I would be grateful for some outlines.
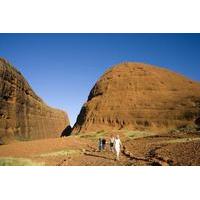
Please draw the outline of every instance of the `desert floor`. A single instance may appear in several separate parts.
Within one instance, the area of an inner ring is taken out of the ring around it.
[[[115,156],[109,149],[109,145],[107,145],[106,150],[102,152],[98,152],[97,144],[99,137],[104,137],[109,140],[111,133],[104,133],[100,132],[95,134],[93,133],[83,134],[76,136],[65,137],[61,138],[45,139],[30,141],[20,141],[0,146],[0,165],[30,165],[35,166],[35,165],[58,166],[142,166],[172,166],[176,165],[181,166],[200,165],[200,133],[191,133],[161,134],[141,132],[135,132],[119,133],[122,141],[123,146],[121,154],[120,161],[115,161]]]

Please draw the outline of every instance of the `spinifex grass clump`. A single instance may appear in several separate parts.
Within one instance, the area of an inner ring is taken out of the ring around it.
[[[95,140],[101,137],[105,137],[105,136],[107,133],[102,130],[103,131],[99,131],[94,133],[95,132],[80,134],[81,135],[78,137],[82,138],[86,138],[84,139],[88,138],[87,139]]]
[[[194,124],[187,124],[182,126],[181,126],[176,129],[171,130],[170,133],[194,133],[198,131],[199,131],[199,129],[198,125]]]
[[[67,150],[53,151],[55,152],[44,153],[39,155],[39,157],[50,157],[55,156],[53,157],[62,156],[67,156],[74,155],[80,153],[79,150],[65,149]]]
[[[148,137],[149,136],[156,135],[156,133],[143,131],[127,131],[126,133],[125,131],[125,136],[129,137],[130,138],[136,139],[137,138]]]
[[[33,162],[32,160],[23,158],[16,158],[10,157],[6,157],[4,158],[0,158],[0,166],[41,166],[45,164],[43,163]]]

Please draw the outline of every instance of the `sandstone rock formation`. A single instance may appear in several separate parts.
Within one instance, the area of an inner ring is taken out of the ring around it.
[[[192,81],[183,76],[166,69],[140,63],[123,63],[113,67],[105,72],[105,73],[97,82],[89,94],[88,101],[83,106],[73,129],[73,133],[85,132],[117,130],[162,130],[164,131],[191,123],[197,118],[200,112],[200,83]]]
[[[67,116],[65,112],[55,109],[51,108],[44,103],[34,92],[29,85],[20,72],[18,71],[10,64],[4,59],[0,58],[0,140],[11,138],[20,139],[33,139],[53,137],[59,137],[62,132],[67,125],[69,125],[69,121]]]

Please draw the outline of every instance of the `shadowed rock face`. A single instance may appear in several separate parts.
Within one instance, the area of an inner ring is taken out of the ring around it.
[[[12,138],[19,139],[33,139],[53,137],[59,137],[62,132],[67,125],[69,125],[69,121],[66,113],[60,110],[54,109],[48,106],[36,95],[22,75],[19,71],[18,71],[5,60],[0,58],[0,140]]]
[[[178,127],[192,122],[196,119],[200,112],[200,84],[190,80],[183,76],[166,69],[140,63],[123,63],[113,67],[106,71],[104,75],[99,79],[89,94],[88,101],[83,106],[73,129],[73,133],[98,131],[105,130],[119,130],[123,129],[130,130],[161,130],[165,131],[169,129]]]
[[[195,124],[199,126],[200,128],[200,117],[195,120]]]
[[[61,137],[65,137],[70,136],[72,131],[72,128],[69,124],[63,131],[61,134]]]

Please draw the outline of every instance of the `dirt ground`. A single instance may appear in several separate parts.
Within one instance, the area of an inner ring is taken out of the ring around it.
[[[32,164],[20,164],[20,162],[13,162],[17,160],[28,160],[33,163],[32,165],[61,166],[175,166],[187,166],[194,165],[196,166],[200,165],[200,133],[189,133],[185,134],[183,133],[175,134],[151,134],[140,137],[130,137],[124,134],[120,134],[123,146],[119,162],[115,160],[115,154],[111,152],[108,144],[105,151],[99,152],[97,148],[98,137],[103,135],[96,135],[96,137],[89,135],[73,136],[61,138],[48,139],[29,141],[14,142],[7,145],[0,145],[0,165],[30,165]],[[103,136],[108,139],[110,135],[108,134]]]

